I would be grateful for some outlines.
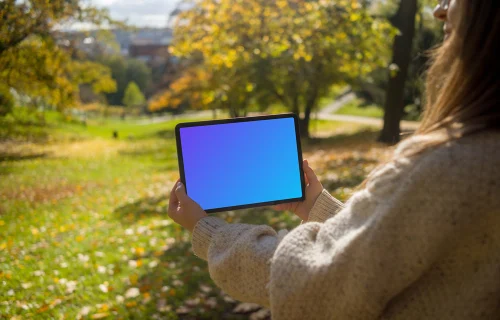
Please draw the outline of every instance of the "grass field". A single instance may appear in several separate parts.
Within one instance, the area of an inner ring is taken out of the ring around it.
[[[357,98],[346,104],[341,108],[335,112],[335,114],[348,115],[367,117],[374,118],[382,118],[384,114],[383,108],[379,107],[380,106],[372,105],[362,106],[360,99]]]
[[[218,289],[209,278],[206,263],[192,254],[189,234],[171,222],[167,216],[168,192],[178,177],[176,149],[173,129],[182,119],[147,125],[135,121],[99,120],[89,121],[87,126],[59,122],[52,118],[48,126],[37,128],[32,138],[0,141],[0,319],[221,319],[246,319],[257,311],[265,318],[269,313],[250,305],[240,305]],[[327,189],[342,200],[346,200],[354,188],[378,162],[386,158],[390,150],[373,142],[377,133],[372,129],[344,123],[320,122],[311,124],[322,137],[303,142],[304,155],[316,170]],[[266,207],[217,214],[229,222],[265,223],[277,228],[293,228],[301,222],[288,212],[277,212]],[[19,137],[34,129],[27,127],[17,131]],[[119,139],[111,139],[113,129],[118,131]]]

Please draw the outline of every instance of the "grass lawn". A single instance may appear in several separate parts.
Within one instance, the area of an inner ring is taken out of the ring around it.
[[[379,118],[383,118],[384,113],[382,108],[378,106],[374,105],[370,105],[364,106],[361,105],[361,99],[356,98],[335,112],[335,114],[346,115],[360,116],[364,117]]]
[[[180,319],[246,319],[259,308],[243,307],[219,290],[209,278],[206,263],[192,254],[189,234],[171,222],[167,216],[168,193],[178,175],[175,140],[173,129],[180,120],[146,125],[131,121],[95,121],[84,126],[76,124],[52,123],[46,128],[38,128],[37,142],[0,141],[0,318],[21,319]],[[344,123],[319,122],[312,124],[323,137],[304,142],[303,150],[328,190],[344,201],[377,163],[387,157],[391,150],[373,142],[376,132],[372,129]],[[228,221],[258,224],[265,223],[277,228],[293,228],[301,222],[288,212],[277,212],[267,207],[216,214]],[[120,139],[111,139],[112,130],[118,130]],[[336,134],[325,138],[325,132]]]

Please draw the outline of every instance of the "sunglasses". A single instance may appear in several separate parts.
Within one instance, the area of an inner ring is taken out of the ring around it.
[[[450,1],[452,0],[440,0],[439,5],[441,8],[447,10],[449,7]]]

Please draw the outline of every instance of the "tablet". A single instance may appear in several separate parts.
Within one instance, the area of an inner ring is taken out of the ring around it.
[[[175,129],[180,176],[188,195],[208,213],[255,207],[305,200],[305,184],[302,166],[302,156],[297,116],[293,114],[276,115],[184,123],[178,124]]]

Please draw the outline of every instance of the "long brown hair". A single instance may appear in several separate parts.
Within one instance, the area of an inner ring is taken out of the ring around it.
[[[421,125],[415,134],[432,136],[432,139],[423,139],[427,142],[418,146],[409,153],[417,154],[457,138],[477,132],[494,128],[500,128],[500,0],[457,0],[459,18],[457,28],[442,46],[432,52],[431,66],[427,74],[426,93],[426,104]]]
[[[397,161],[400,155],[412,157],[456,139],[479,132],[492,129],[500,129],[500,0],[458,0],[459,22],[458,28],[445,43],[431,52],[431,65],[427,74],[426,89],[426,105],[421,124],[414,137],[410,142],[401,141],[405,145],[399,147],[392,161]],[[357,189],[362,190],[384,165],[382,164],[372,172]]]

